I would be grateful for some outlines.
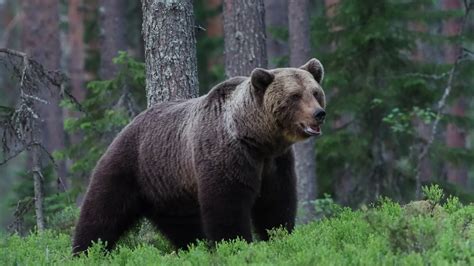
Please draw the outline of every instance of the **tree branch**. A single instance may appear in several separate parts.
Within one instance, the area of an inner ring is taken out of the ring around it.
[[[58,176],[57,182],[65,190],[65,185],[59,173],[57,163],[49,151],[43,146],[41,138],[41,118],[36,111],[37,109],[37,104],[50,104],[46,101],[38,96],[43,88],[52,91],[56,89],[55,93],[59,93],[61,97],[67,96],[70,99],[82,110],[78,102],[68,91],[69,80],[66,75],[58,71],[54,71],[46,70],[43,65],[32,59],[25,53],[6,48],[0,48],[0,55],[6,55],[12,68],[13,72],[19,79],[19,102],[10,117],[4,122],[2,121],[3,126],[0,130],[3,131],[2,138],[2,150],[5,159],[0,164],[1,166],[27,149],[31,153],[32,165],[31,172],[33,176],[34,186],[34,203],[35,207],[36,223],[38,230],[43,230],[45,227],[45,223],[43,203],[44,199],[44,180],[42,172],[42,157],[46,154],[49,160],[52,164]],[[11,155],[10,145],[17,147]]]
[[[417,159],[417,163],[415,172],[416,188],[416,197],[418,200],[421,196],[421,176],[420,178],[422,161],[425,159],[433,143],[438,129],[439,123],[442,117],[444,108],[446,107],[446,101],[451,92],[454,79],[454,76],[459,65],[465,57],[464,48],[461,46],[459,49],[459,55],[449,72],[448,80],[442,96],[438,102],[437,107],[436,113],[436,117],[432,125],[431,133],[429,138],[425,145],[423,145]],[[463,36],[464,30],[466,26],[469,14],[473,7],[467,0],[464,0],[465,12],[462,21],[461,27],[458,36],[459,43],[461,41]]]

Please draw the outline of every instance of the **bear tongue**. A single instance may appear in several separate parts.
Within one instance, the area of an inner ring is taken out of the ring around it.
[[[320,135],[321,133],[320,126],[308,126],[305,128],[305,132],[310,135]]]

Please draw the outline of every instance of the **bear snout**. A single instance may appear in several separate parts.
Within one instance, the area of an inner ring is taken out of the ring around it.
[[[323,123],[325,119],[326,115],[326,113],[324,109],[320,108],[318,108],[313,114],[313,118],[319,123]]]

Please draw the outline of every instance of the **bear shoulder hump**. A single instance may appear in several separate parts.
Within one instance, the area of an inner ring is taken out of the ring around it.
[[[211,89],[207,95],[208,100],[212,101],[214,100],[225,99],[230,93],[234,91],[236,87],[249,78],[247,77],[242,76],[238,76],[229,79],[220,83],[216,85]]]

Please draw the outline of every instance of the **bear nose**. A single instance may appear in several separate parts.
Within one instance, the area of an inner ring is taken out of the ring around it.
[[[326,114],[324,109],[318,108],[313,115],[316,121],[321,122],[323,122],[325,118]]]

